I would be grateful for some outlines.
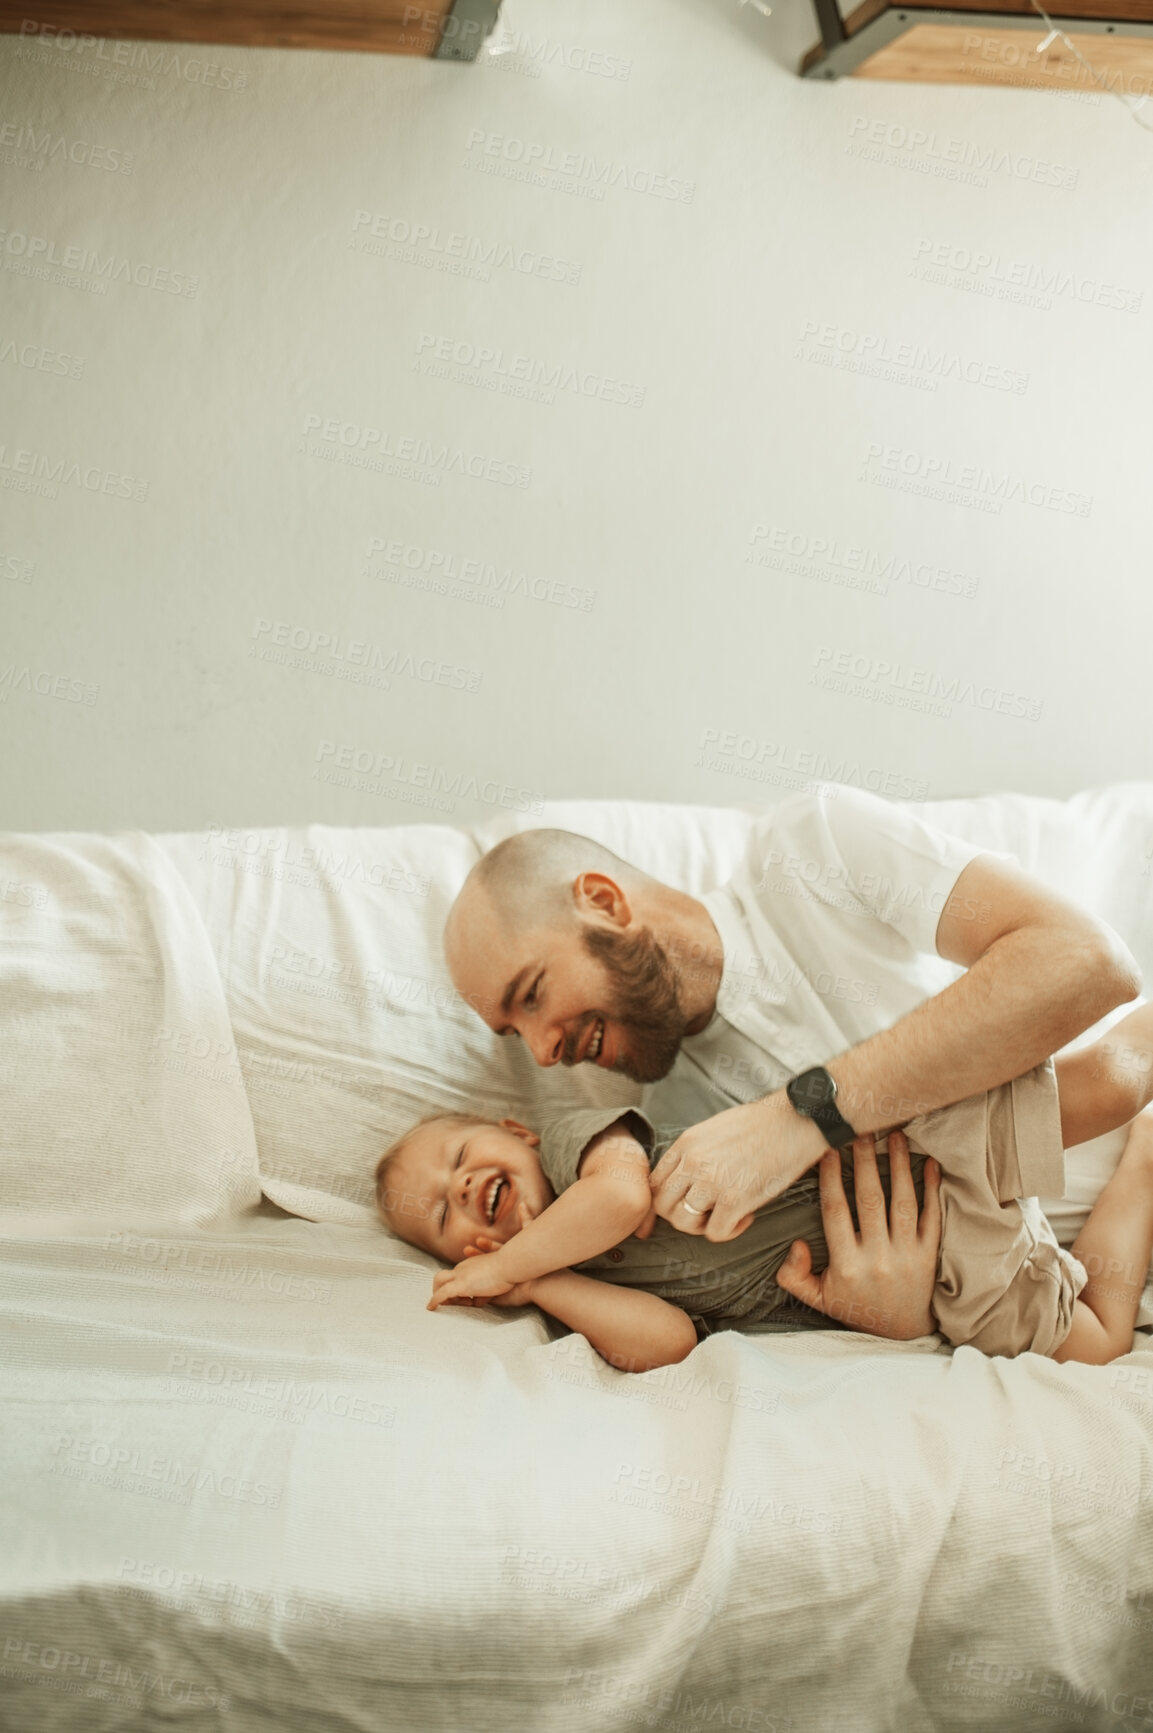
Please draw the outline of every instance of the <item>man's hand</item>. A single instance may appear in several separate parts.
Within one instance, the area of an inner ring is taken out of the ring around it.
[[[759,1101],[731,1108],[687,1129],[668,1149],[651,1174],[655,1213],[681,1231],[719,1242],[734,1239],[750,1225],[755,1211],[781,1193],[819,1160],[827,1142],[815,1123],[797,1113],[782,1090]]]
[[[776,1278],[780,1286],[805,1304],[854,1329],[897,1340],[929,1334],[935,1329],[930,1310],[940,1240],[939,1165],[930,1157],[924,1165],[924,1206],[919,1216],[904,1133],[891,1131],[888,1140],[892,1208],[887,1212],[871,1134],[853,1143],[854,1179],[860,1234],[856,1233],[845,1193],[839,1155],[830,1149],[820,1163],[820,1202],[830,1264],[819,1276],[812,1273],[810,1249],[806,1241],[795,1241]]]

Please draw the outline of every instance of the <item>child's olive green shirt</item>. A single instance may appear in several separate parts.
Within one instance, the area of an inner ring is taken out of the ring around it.
[[[685,1310],[701,1337],[728,1328],[754,1334],[809,1327],[841,1328],[835,1321],[801,1304],[777,1285],[776,1274],[795,1240],[805,1239],[811,1247],[814,1271],[822,1271],[829,1262],[820,1209],[818,1176],[815,1167],[758,1212],[747,1230],[731,1241],[719,1243],[681,1232],[659,1217],[648,1240],[630,1237],[608,1251],[573,1266],[581,1274],[651,1292]],[[543,1126],[539,1153],[542,1169],[557,1195],[576,1181],[582,1154],[596,1135],[620,1119],[647,1152],[651,1171],[671,1140],[659,1141],[650,1122],[636,1108],[574,1111]],[[846,1194],[856,1221],[851,1153],[842,1157]],[[921,1204],[923,1157],[911,1157],[914,1184]],[[878,1154],[878,1166],[887,1199],[889,1194],[888,1156]],[[858,1321],[857,1327],[868,1329],[868,1319]]]

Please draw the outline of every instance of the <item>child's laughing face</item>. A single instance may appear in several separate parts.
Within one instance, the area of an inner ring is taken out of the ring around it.
[[[504,1244],[555,1199],[536,1154],[540,1136],[508,1118],[499,1124],[434,1121],[417,1129],[389,1169],[389,1212],[403,1238],[453,1264],[463,1261],[466,1247],[476,1245],[479,1239]]]

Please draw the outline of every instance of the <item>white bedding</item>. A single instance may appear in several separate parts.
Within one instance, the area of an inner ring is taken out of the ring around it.
[[[220,837],[3,839],[3,868],[88,912],[8,939],[7,900],[0,1029],[37,1072],[7,1067],[19,1109],[0,1164],[5,1271],[0,1300],[6,1422],[0,1445],[0,1728],[22,1733],[115,1729],[492,1730],[721,1726],[777,1733],[1031,1727],[1038,1716],[1113,1733],[1153,1724],[1153,1351],[1096,1369],[838,1335],[709,1339],[681,1366],[637,1378],[612,1371],[577,1337],[554,1340],[537,1312],[425,1311],[431,1261],[370,1223],[367,1174],[381,1141],[429,1102],[487,1098],[532,1107],[540,1077],[453,1000],[433,941],[478,840],[438,826],[397,831],[248,832],[229,850]],[[952,827],[1007,848],[1111,917],[1148,967],[1153,946],[1147,847],[1153,842],[1153,785],[1131,785],[1062,804],[1005,797],[953,807]],[[568,805],[543,816],[594,832],[692,889],[726,876],[748,820],[739,811]],[[108,1078],[177,1014],[191,1054],[219,1040],[226,1005],[245,1081],[150,1064],[108,1103]],[[253,1211],[256,1151],[265,1192],[312,1221]],[[101,1036],[101,1004],[132,1004],[111,1051]],[[570,1078],[575,1099],[598,1099],[620,1081]],[[84,1163],[86,1126],[99,1134],[102,1170]],[[60,970],[71,961],[90,986],[70,997]],[[74,1097],[54,1090],[71,1073],[87,1081]],[[165,889],[144,909],[141,873]]]
[[[41,1213],[58,1229],[62,1211],[83,1221],[99,1209],[120,1220],[124,1211],[205,1226],[227,1220],[260,1200],[256,1142],[224,993],[204,925],[184,880],[154,839],[140,832],[114,835],[8,835],[0,842],[0,1220],[17,1210],[26,1230]]]
[[[549,1343],[534,1314],[427,1314],[427,1274],[418,1259],[363,1230],[278,1220],[210,1240],[172,1233],[161,1254],[80,1241],[10,1248],[4,1332],[18,1301],[23,1352],[9,1378],[3,1486],[20,1494],[0,1560],[0,1725],[13,1729],[379,1729],[533,1733],[597,1727],[920,1730],[1033,1726],[1014,1698],[1070,1727],[1139,1728],[1115,1706],[1153,1688],[1153,1524],[1150,1520],[1153,1354],[1097,1369],[889,1347],[861,1337],[711,1338],[683,1366],[633,1379],[607,1368],[579,1337]]]

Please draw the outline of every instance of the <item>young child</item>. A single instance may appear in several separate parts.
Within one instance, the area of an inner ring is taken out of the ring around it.
[[[435,1275],[430,1310],[446,1303],[517,1305],[533,1302],[587,1339],[611,1363],[640,1372],[682,1360],[701,1336],[726,1327],[755,1332],[795,1305],[775,1277],[798,1240],[813,1245],[813,1269],[827,1265],[815,1171],[759,1210],[745,1232],[725,1243],[682,1233],[651,1214],[650,1170],[662,1152],[644,1115],[617,1109],[569,1114],[536,1133],[509,1118],[498,1123],[465,1114],[436,1114],[412,1127],[377,1163],[375,1196],[384,1222],[400,1237],[455,1266]],[[918,1117],[889,1133],[889,1153],[899,1158],[890,1184],[887,1157],[877,1156],[883,1189],[906,1207],[939,1186],[943,1226],[932,1314],[946,1339],[1009,1357],[1027,1351],[1100,1365],[1128,1351],[1153,1246],[1153,1111],[1143,1111],[1153,1097],[1153,1008],[1151,1003],[1128,1015],[1099,1041],[990,1091]],[[1034,1196],[1021,1198],[1023,1173],[1048,1197],[1064,1193],[1064,1150],[1132,1121],[1123,1155],[1070,1252],[1060,1247]],[[847,1196],[853,1200],[849,1156],[842,1154]]]

